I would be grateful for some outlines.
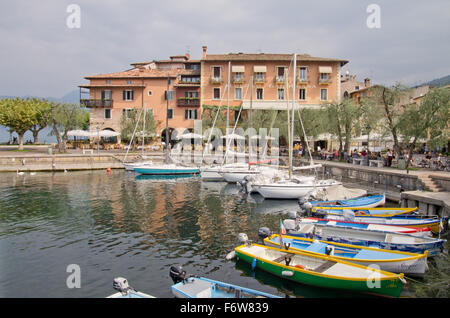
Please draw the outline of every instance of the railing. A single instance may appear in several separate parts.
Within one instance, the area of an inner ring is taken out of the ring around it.
[[[302,77],[298,76],[297,79],[297,83],[309,83],[309,78],[308,76],[304,77]]]
[[[275,78],[275,82],[278,83],[284,83],[285,81],[285,76],[276,76]]]
[[[194,80],[189,81],[181,79],[178,82],[178,84],[187,84],[196,85],[200,85],[200,79],[193,81]]]
[[[177,103],[178,106],[183,107],[189,106],[193,106],[197,107],[200,106],[200,99],[198,98],[178,98]]]
[[[327,84],[331,83],[331,77],[323,78],[319,77],[319,84]]]
[[[232,78],[233,83],[244,83],[244,77],[242,76],[233,76],[233,80]]]
[[[94,107],[112,107],[113,105],[113,100],[92,99],[91,99],[81,99],[79,103],[89,108]]]
[[[211,77],[210,81],[212,85],[213,84],[218,84],[222,83],[223,80],[222,77]]]
[[[254,79],[254,83],[265,83],[266,81],[266,80],[265,76],[256,76]]]

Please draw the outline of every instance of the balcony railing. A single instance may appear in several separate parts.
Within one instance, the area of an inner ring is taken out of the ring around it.
[[[297,79],[297,83],[301,84],[304,83],[309,83],[310,81],[308,76],[304,77],[302,77],[298,76]]]
[[[233,83],[237,84],[242,83],[244,83],[244,77],[242,76],[233,76],[233,80],[232,78]]]
[[[254,82],[255,84],[260,83],[265,83],[266,81],[266,80],[265,76],[257,76],[254,78]]]
[[[113,100],[92,99],[91,99],[81,99],[79,103],[89,108],[94,107],[112,107],[113,105]]]
[[[218,84],[222,83],[223,80],[222,77],[216,77],[212,76],[210,80],[211,84]]]
[[[319,77],[319,84],[330,84],[331,82],[331,77],[327,77],[325,78]]]
[[[198,98],[178,98],[177,103],[178,106],[183,107],[188,107],[186,106],[192,107],[196,107],[200,106],[200,99]]]
[[[285,83],[285,76],[276,76],[275,78],[275,82],[279,84],[281,83]]]

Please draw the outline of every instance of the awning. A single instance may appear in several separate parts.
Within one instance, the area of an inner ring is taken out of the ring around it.
[[[243,73],[245,72],[245,66],[232,66],[232,72],[236,72]]]
[[[254,66],[254,72],[257,73],[265,73],[266,71],[266,66]]]
[[[332,73],[332,67],[329,67],[319,66],[319,73]]]

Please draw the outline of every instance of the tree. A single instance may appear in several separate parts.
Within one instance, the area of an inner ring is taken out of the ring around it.
[[[120,125],[121,129],[121,140],[130,140],[135,132],[135,138],[133,144],[135,144],[138,136],[142,136],[142,132],[144,127],[144,115],[141,108],[136,108],[127,111],[126,114],[121,117]],[[156,135],[156,128],[157,124],[154,118],[152,109],[147,109],[145,113],[145,125],[144,138]]]
[[[416,103],[408,106],[402,114],[399,121],[398,128],[399,132],[403,135],[404,140],[407,145],[408,155],[408,159],[406,163],[406,168],[407,172],[412,157],[412,153],[420,139],[428,139],[431,146],[445,145],[448,141],[450,136],[449,130],[450,118],[450,87],[434,88],[426,95],[421,103]]]
[[[0,124],[10,128],[10,132],[16,132],[19,137],[19,145],[18,149],[23,151],[23,137],[26,131],[30,130],[32,126],[36,125],[38,122],[38,117],[37,115],[38,111],[36,105],[38,104],[38,100],[34,98],[32,99],[15,98],[11,99],[6,98],[4,99],[0,99]]]
[[[36,107],[36,124],[31,127],[30,129],[33,135],[34,143],[35,144],[39,143],[38,142],[38,136],[39,132],[43,129],[49,124],[50,120],[51,110],[48,101],[44,100],[37,100],[37,98],[34,102],[34,106]]]
[[[344,151],[349,153],[352,134],[353,127],[356,125],[360,118],[361,112],[360,107],[356,105],[349,99],[346,98],[338,102],[326,103],[323,107],[327,115],[328,122],[327,127],[327,132],[335,135],[338,137],[339,145],[339,152],[340,160],[342,160]]]
[[[50,110],[50,119],[49,124],[52,126],[54,135],[55,135],[57,140],[59,152],[66,152],[67,133],[71,130],[77,129],[81,128],[86,125],[86,119],[89,117],[86,115],[87,111],[85,107],[81,107],[77,104],[48,102]]]

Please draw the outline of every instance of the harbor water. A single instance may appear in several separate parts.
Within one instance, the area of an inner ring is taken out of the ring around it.
[[[173,284],[169,274],[169,266],[180,265],[189,273],[254,289],[285,297],[366,297],[370,296],[308,286],[281,279],[259,270],[252,271],[251,265],[234,260],[226,261],[226,255],[240,244],[237,239],[239,233],[246,233],[252,241],[258,241],[257,230],[265,225],[274,231],[278,231],[280,222],[286,212],[299,209],[296,201],[263,200],[261,196],[243,194],[237,185],[220,182],[203,182],[197,177],[173,178],[155,178],[114,169],[110,174],[105,171],[88,171],[26,174],[6,173],[0,174],[0,297],[105,297],[115,292],[112,288],[112,280],[116,277],[125,277],[134,289],[159,297],[173,297],[169,288]],[[422,281],[408,283],[401,294],[405,297],[416,297],[415,284],[427,285],[426,276]],[[79,274],[79,285],[74,287],[71,283],[75,271]]]

